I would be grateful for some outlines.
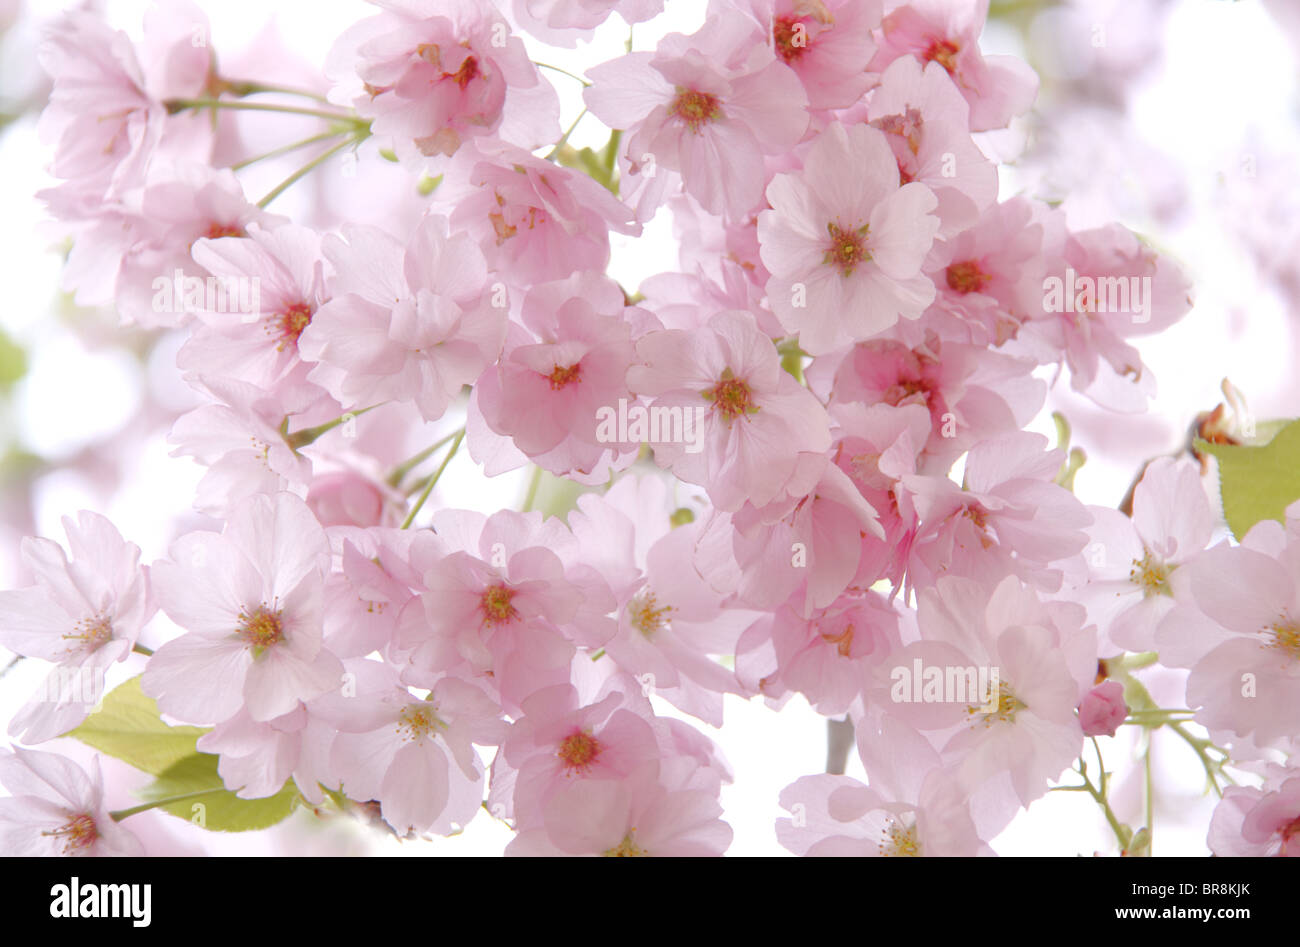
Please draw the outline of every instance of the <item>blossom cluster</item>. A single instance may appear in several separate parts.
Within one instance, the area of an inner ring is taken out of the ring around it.
[[[1083,756],[1088,739],[1163,717],[1134,674],[1151,663],[1186,670],[1186,715],[1260,780],[1225,792],[1208,834],[1217,854],[1300,852],[1300,587],[1300,510],[1225,542],[1196,458],[1160,458],[1145,469],[1127,513],[1081,503],[1069,488],[1077,458],[1029,429],[1057,380],[1118,415],[1144,412],[1156,385],[1133,340],[1169,328],[1192,308],[1190,282],[1176,264],[1120,224],[1074,230],[1061,209],[1026,194],[1004,196],[990,138],[1031,110],[1038,81],[1025,62],[980,51],[989,0],[709,0],[703,26],[566,77],[536,64],[523,40],[573,47],[614,14],[633,24],[659,16],[661,0],[372,0],[379,10],[338,37],[318,89],[294,90],[224,76],[209,46],[191,42],[206,17],[190,3],[159,5],[136,44],[89,12],[70,13],[49,31],[39,54],[54,87],[42,119],[58,184],[41,196],[72,242],[64,282],[82,304],[112,304],[125,324],[183,336],[175,365],[200,402],[170,427],[173,451],[204,466],[189,526],[154,562],[93,511],[66,518],[67,544],[29,538],[21,551],[32,585],[0,594],[0,645],[52,664],[51,681],[9,724],[11,738],[32,747],[74,731],[104,696],[57,685],[147,653],[139,686],[167,721],[205,728],[196,750],[215,755],[223,787],[246,801],[293,789],[307,806],[355,805],[403,837],[456,834],[477,815],[507,822],[513,855],[722,855],[733,840],[719,798],[733,774],[719,747],[687,718],[722,727],[727,695],[781,705],[797,694],[826,717],[851,719],[864,776],[803,775],[773,802],[778,840],[795,854],[976,855]],[[354,160],[356,179],[394,163],[420,213],[381,227],[316,212],[290,220],[244,194],[245,124],[277,108],[316,127],[308,173],[330,160]],[[18,747],[0,757],[0,835],[8,852],[137,853],[142,846],[105,806],[101,782],[54,752]],[[527,467],[584,491],[564,514],[459,509],[438,478],[462,447],[488,478]],[[661,210],[675,222],[680,265],[631,288],[610,278],[611,233],[631,240]],[[558,86],[580,80],[585,111],[616,131],[603,153],[578,154],[561,131]]]

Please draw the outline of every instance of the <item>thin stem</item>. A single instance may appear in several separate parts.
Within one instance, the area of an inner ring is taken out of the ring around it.
[[[1087,791],[1101,807],[1104,815],[1122,850],[1127,847],[1130,836],[1126,828],[1118,819],[1110,805],[1105,794],[1096,788],[1086,774],[1086,764],[1080,758],[1078,772],[1084,784],[1078,788]]]
[[[199,98],[197,99],[177,99],[167,100],[164,104],[171,114],[188,109],[221,108],[249,111],[274,112],[315,117],[335,121],[344,121],[359,127],[367,124],[364,120],[340,111],[328,111],[319,109],[288,105],[224,100],[212,98]]]
[[[532,474],[522,508],[522,512],[526,513],[532,510],[539,489],[543,471],[541,467],[535,465]]]
[[[1209,784],[1219,797],[1223,797],[1223,790],[1219,785],[1217,777],[1221,776],[1230,783],[1236,783],[1222,769],[1222,761],[1212,760],[1207,751],[1212,748],[1217,749],[1208,739],[1197,738],[1186,729],[1181,722],[1170,721],[1166,725],[1188,743],[1197,755],[1206,773]]]
[[[588,108],[584,107],[550,152],[545,156],[545,160],[553,160],[566,143],[580,121],[587,114]]]
[[[221,80],[219,87],[223,90],[237,96],[244,96],[256,94],[280,94],[291,95],[308,98],[323,104],[331,104],[326,96],[306,89],[247,80]]]
[[[116,823],[135,814],[159,807],[193,798],[228,792],[224,787],[220,787],[162,798],[133,807],[120,810],[112,811],[108,814]]]
[[[1100,747],[1095,737],[1089,737],[1097,757],[1098,765],[1100,771],[1099,782],[1099,791],[1103,796],[1107,796],[1107,781],[1108,775],[1105,768]]]
[[[23,655],[16,655],[5,665],[4,669],[0,669],[0,678],[2,678],[8,674],[13,668],[26,657]]]
[[[325,132],[279,147],[260,155],[243,160],[230,166],[232,170],[237,171],[261,161],[287,154],[321,141],[333,138],[349,132],[342,130],[334,130]]]
[[[534,65],[560,73],[569,77],[579,82],[585,87],[590,87],[592,83],[578,75],[565,69],[546,63],[538,62],[534,62]]]
[[[463,434],[466,428],[462,428],[458,431],[447,435],[394,468],[386,481],[395,488],[399,487],[406,474],[433,455],[439,448],[447,443],[459,433]]]
[[[322,435],[342,424],[380,406],[372,405],[366,408],[348,412],[328,422],[291,433],[287,432],[287,416],[283,424],[281,433],[287,444],[295,451],[304,446],[310,445]]]
[[[423,492],[401,526],[402,529],[409,528],[451,460],[456,455],[466,430],[462,428],[456,435],[451,447],[439,468],[429,480],[425,487]]]
[[[257,206],[263,209],[290,186],[343,149],[353,144],[354,138],[350,137],[328,149],[288,177],[258,202]]]
[[[1153,832],[1154,802],[1154,788],[1152,766],[1153,741],[1154,731],[1148,730],[1146,734],[1147,747],[1144,756],[1144,780],[1145,826],[1147,833],[1146,852],[1150,854]]]

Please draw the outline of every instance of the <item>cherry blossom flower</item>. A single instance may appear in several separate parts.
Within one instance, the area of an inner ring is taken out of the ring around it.
[[[495,359],[502,346],[506,320],[505,308],[494,306],[487,291],[487,273],[482,254],[467,235],[449,233],[445,217],[425,217],[406,247],[375,228],[346,227],[345,241],[330,236],[322,244],[323,253],[338,274],[329,301],[320,307],[297,339],[300,357],[317,364],[307,376],[348,407],[363,408],[389,399],[415,402],[426,421],[441,417],[453,397]]]
[[[503,728],[498,719],[499,707],[480,687],[450,676],[435,682],[426,699],[420,699],[398,684],[393,668],[366,661],[372,666],[364,677],[359,678],[355,696],[332,697],[337,722],[342,732],[334,739],[329,760],[345,794],[360,801],[378,800],[384,820],[400,835],[432,833],[446,835],[467,824],[482,804],[484,769],[473,744],[499,741]],[[348,667],[360,671],[355,662]]]
[[[604,22],[616,11],[627,24],[636,24],[653,18],[663,11],[665,0],[513,0],[512,10],[515,20],[532,35],[549,44],[564,47],[573,47],[581,40],[589,40],[593,30]]]
[[[808,126],[807,101],[798,77],[770,53],[761,59],[747,53],[745,41],[753,24],[735,14],[714,16],[691,38],[676,33],[662,39],[655,54],[635,52],[587,70],[592,85],[583,92],[587,106],[600,121],[627,132],[621,151],[643,177],[654,177],[662,169],[680,172],[685,190],[710,212],[736,218],[753,210],[761,203],[766,177],[762,156],[785,153],[801,139]]]
[[[7,854],[14,856],[118,856],[137,857],[145,854],[142,845],[132,832],[116,823],[104,804],[102,779],[97,756],[89,773],[70,760],[57,754],[14,747],[9,750],[0,750],[0,782],[12,795],[0,799],[0,845]]]
[[[435,197],[448,209],[451,229],[474,236],[491,267],[507,276],[514,285],[525,286],[563,279],[580,270],[603,270],[610,260],[609,231],[636,236],[641,229],[628,208],[586,174],[559,166],[513,146],[483,142],[460,153]]]
[[[1284,780],[1278,780],[1274,786],[1261,788],[1238,786],[1227,788],[1211,819],[1208,842],[1213,855],[1229,857],[1300,857],[1300,776],[1290,775]]]
[[[978,131],[1005,127],[1012,118],[1027,111],[1035,99],[1038,87],[1038,78],[1022,60],[1007,56],[984,56],[979,49],[978,38],[987,16],[989,0],[909,0],[905,3],[893,2],[882,23],[883,38],[880,50],[872,64],[872,69],[881,70],[901,56],[911,55],[927,63],[936,62],[947,72],[970,106],[971,130]]]
[[[371,121],[374,134],[392,136],[400,153],[416,156],[451,155],[470,137],[496,134],[532,149],[558,136],[558,102],[553,88],[542,80],[521,42],[494,8],[467,0],[373,0],[384,11],[357,23],[338,38],[327,62],[327,72],[337,82],[330,99],[351,106]]]
[[[773,275],[766,286],[770,305],[787,332],[798,333],[802,350],[819,356],[882,333],[901,319],[917,319],[934,298],[934,286],[920,269],[939,226],[934,193],[919,181],[899,185],[896,163],[884,133],[863,124],[849,128],[834,122],[819,134],[798,173],[777,174],[766,191],[770,207],[758,216],[761,260]]]
[[[854,105],[872,84],[872,77],[866,69],[877,49],[872,32],[880,23],[882,13],[880,0],[726,0],[753,16],[764,29],[778,58],[794,71],[804,86],[811,109],[842,109]]]
[[[103,696],[104,672],[113,663],[125,660],[156,608],[151,598],[145,569],[140,564],[140,548],[124,540],[110,521],[95,512],[81,511],[75,520],[65,516],[63,523],[71,556],[53,540],[27,537],[22,544],[22,558],[36,583],[28,588],[0,592],[0,644],[18,654],[56,663],[34,698],[10,720],[9,733],[29,743],[39,743],[62,734],[81,723]]]
[[[172,545],[171,558],[153,564],[150,575],[162,609],[187,633],[161,646],[150,660],[141,683],[145,692],[156,699],[161,710],[189,722],[218,724],[244,710],[256,722],[270,721],[294,711],[301,703],[339,685],[342,668],[337,658],[322,647],[322,584],[330,549],[325,534],[301,499],[286,493],[253,496],[234,507],[222,533],[199,531],[186,534]]]
[[[576,274],[566,281],[533,287],[522,303],[521,326],[512,323],[500,361],[477,380],[475,404],[492,430],[511,439],[514,445],[539,465],[557,474],[590,474],[618,445],[602,441],[600,423],[602,408],[611,411],[620,403],[632,400],[625,378],[635,356],[629,325],[623,320],[624,296],[614,281],[590,274]],[[472,451],[476,438],[471,434],[470,445]]]
[[[178,353],[177,366],[200,377],[218,376],[235,378],[261,388],[275,390],[287,405],[309,404],[320,392],[306,380],[309,367],[299,357],[298,340],[326,299],[324,289],[325,275],[319,235],[308,229],[289,224],[269,231],[250,224],[249,236],[197,240],[191,251],[196,262],[227,286],[256,285],[257,310],[242,313],[223,297],[216,312],[205,308],[195,312],[202,324]]]
[[[657,779],[658,764],[649,762],[625,780],[576,780],[556,791],[543,806],[544,829],[518,833],[506,849],[506,855],[575,855],[617,857],[698,857],[723,855],[733,836],[731,828],[719,818],[722,812],[715,794],[704,789],[667,787]]]
[[[691,453],[684,437],[664,435],[652,442],[657,463],[670,468],[680,479],[705,486],[718,509],[735,511],[745,500],[762,505],[774,500],[795,470],[800,452],[819,453],[829,447],[829,424],[822,406],[790,376],[781,370],[776,348],[757,329],[747,313],[732,311],[715,314],[703,332],[691,333],[675,329],[649,333],[637,342],[638,363],[629,370],[627,380],[632,391],[651,399],[650,410],[681,410],[684,426],[686,416],[703,419],[702,449]]]
[[[1124,650],[1139,652],[1155,649],[1156,629],[1175,606],[1172,577],[1179,567],[1201,553],[1211,538],[1215,520],[1195,462],[1159,458],[1148,465],[1134,492],[1132,520],[1115,510],[1090,506],[1094,522],[1087,530],[1091,543],[1084,553],[1088,568],[1088,585],[1079,593],[1111,641]]]

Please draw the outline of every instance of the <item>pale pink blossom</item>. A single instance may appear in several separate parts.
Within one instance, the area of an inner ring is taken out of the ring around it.
[[[591,38],[593,30],[605,22],[615,11],[629,25],[639,23],[653,18],[663,11],[665,0],[513,0],[512,10],[515,20],[530,34],[550,45],[572,47]]]
[[[527,287],[542,282],[560,280],[582,270],[603,271],[610,260],[609,231],[636,236],[641,229],[626,206],[585,173],[562,166],[501,142],[484,142],[465,149],[457,157],[445,181],[435,193],[440,206],[446,206],[452,230],[469,234],[478,242],[491,269],[501,272],[516,286]]]
[[[558,137],[558,101],[553,88],[540,77],[523,44],[493,6],[469,0],[373,0],[384,11],[355,24],[337,39],[327,61],[326,71],[336,82],[330,99],[354,107],[360,115],[371,120],[373,133],[393,138],[399,154],[418,156],[453,155],[467,138],[495,134],[531,150]]]
[[[764,28],[767,42],[776,54],[800,79],[812,109],[840,109],[854,105],[872,84],[873,77],[866,68],[877,50],[872,31],[880,25],[882,13],[880,0],[724,0],[729,4],[749,14]]]
[[[703,789],[666,787],[660,780],[658,763],[647,763],[624,780],[576,780],[554,792],[543,806],[544,829],[518,833],[507,847],[506,854],[516,856],[698,857],[722,855],[732,840],[732,828],[720,819],[722,812],[716,793]]]
[[[64,856],[87,857],[120,856],[137,857],[145,854],[142,844],[131,832],[114,821],[105,805],[98,756],[94,761],[89,773],[70,760],[57,754],[14,747],[10,750],[0,750],[0,783],[11,795],[0,799],[0,848],[9,856]]]
[[[1038,89],[1038,78],[1023,60],[1008,56],[983,56],[978,40],[987,16],[990,0],[892,0],[883,22],[881,48],[872,64],[873,70],[881,70],[901,56],[912,55],[924,62],[936,62],[945,69],[970,106],[971,130],[980,131],[1005,127],[1012,118],[1027,111],[1033,103]]]
[[[127,659],[139,634],[156,609],[137,545],[124,540],[109,520],[93,512],[81,511],[76,518],[62,519],[71,555],[52,539],[24,538],[21,558],[35,581],[29,588],[0,592],[0,644],[20,655],[42,659],[56,665],[31,701],[14,715],[9,724],[9,733],[29,743],[39,743],[62,734],[81,723],[103,696],[104,674],[109,665]]]
[[[294,711],[301,703],[339,685],[342,667],[338,659],[322,646],[322,583],[329,564],[329,540],[302,500],[288,493],[254,496],[235,507],[222,533],[195,531],[174,542],[169,559],[153,564],[150,576],[163,611],[187,633],[160,647],[147,664],[141,686],[163,711],[187,722],[209,724],[227,721],[244,709],[254,722],[267,722]]]
[[[918,181],[930,187],[938,201],[934,213],[942,222],[937,236],[949,237],[969,228],[997,198],[998,178],[997,169],[982,153],[970,137],[967,105],[938,62],[922,63],[911,57],[901,57],[886,69],[866,108],[871,125],[885,132],[899,169],[901,182]]]
[[[589,474],[613,451],[630,454],[630,449],[602,439],[599,421],[602,409],[615,411],[620,402],[632,402],[625,376],[635,357],[629,325],[624,320],[624,295],[615,282],[593,273],[579,273],[561,282],[534,286],[523,300],[520,325],[512,322],[501,358],[478,379],[474,400],[490,429],[509,437],[515,446],[539,465],[557,474]]]
[[[1258,788],[1243,786],[1228,787],[1214,812],[1209,826],[1208,843],[1213,855],[1224,857],[1300,857],[1300,776],[1290,775],[1285,781],[1279,780],[1271,787]]]
[[[445,217],[425,217],[406,246],[376,228],[349,226],[343,230],[347,242],[331,236],[323,242],[323,252],[338,274],[330,289],[331,299],[319,308],[297,341],[301,358],[318,363],[309,374],[310,380],[324,387],[345,406],[362,409],[386,400],[413,401],[427,421],[441,417],[454,397],[497,357],[504,340],[506,307],[493,305],[483,255],[465,233],[449,234]]]
[[[195,261],[232,291],[219,299],[216,311],[206,306],[195,311],[200,323],[176,357],[178,367],[201,378],[217,376],[234,378],[278,393],[289,405],[309,404],[320,392],[306,377],[310,368],[299,357],[298,340],[326,299],[324,259],[321,254],[319,235],[307,228],[286,224],[268,231],[251,224],[247,235],[197,240],[191,249]],[[246,294],[258,308],[242,312],[239,304],[232,304],[229,295],[233,295],[242,303]]]
[[[651,400],[650,410],[680,409],[682,416],[703,417],[701,449],[691,453],[681,437],[672,440],[665,434],[653,442],[656,462],[683,480],[704,486],[718,509],[736,510],[746,501],[764,505],[777,497],[795,470],[801,453],[823,453],[830,445],[829,424],[823,407],[782,368],[774,344],[758,331],[748,313],[730,311],[716,314],[702,331],[666,330],[647,334],[636,343],[639,363],[630,369],[627,378],[630,389]]]
[[[777,174],[766,190],[770,208],[758,216],[758,232],[762,262],[773,275],[766,286],[770,305],[787,332],[798,333],[801,348],[815,357],[877,335],[893,326],[900,319],[917,319],[934,298],[934,285],[920,270],[939,226],[934,193],[921,182],[900,185],[896,163],[884,132],[869,126],[832,123],[816,139],[798,173]]]
[[[655,53],[634,52],[586,71],[593,84],[584,91],[584,100],[594,115],[609,126],[626,130],[620,150],[641,178],[653,178],[667,171],[679,172],[685,189],[711,213],[737,218],[759,207],[767,177],[762,157],[785,153],[798,143],[808,126],[807,100],[797,76],[771,54],[751,55],[757,24],[735,12],[724,12],[711,17],[700,31],[688,37],[676,33],[662,39]]]
[[[352,662],[347,666],[356,676],[355,693],[330,696],[322,705],[341,731],[334,739],[328,763],[344,794],[358,801],[379,801],[383,819],[400,835],[432,833],[446,836],[467,824],[483,804],[484,767],[473,745],[498,743],[504,732],[496,703],[479,687],[454,677],[445,677],[434,683],[426,699],[419,698],[398,682],[395,668],[375,662]]]

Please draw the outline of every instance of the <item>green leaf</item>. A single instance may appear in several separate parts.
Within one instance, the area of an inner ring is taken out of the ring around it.
[[[1254,525],[1265,518],[1284,522],[1285,508],[1300,497],[1300,421],[1290,421],[1265,444],[1256,446],[1216,444],[1196,439],[1195,450],[1214,456],[1218,460],[1220,489],[1225,516],[1232,532],[1239,540]]]
[[[213,831],[237,832],[263,829],[276,824],[289,816],[298,804],[299,795],[292,781],[288,781],[276,795],[260,799],[243,800],[224,786],[218,772],[218,756],[206,753],[192,753],[173,764],[141,792],[146,802],[181,797],[157,807],[174,815]]]
[[[170,726],[162,721],[155,702],[141,691],[138,675],[125,682],[106,695],[100,706],[80,725],[67,735],[157,777],[182,759],[195,753],[197,741],[208,729],[189,726]]]

